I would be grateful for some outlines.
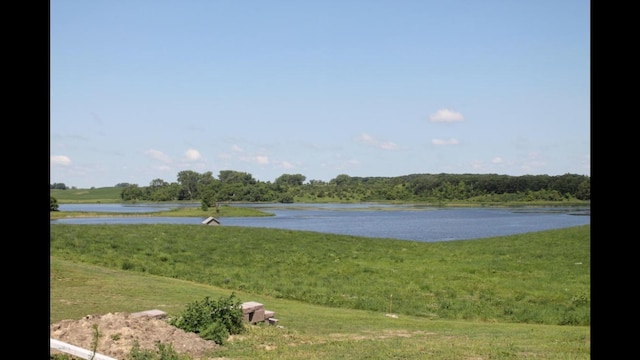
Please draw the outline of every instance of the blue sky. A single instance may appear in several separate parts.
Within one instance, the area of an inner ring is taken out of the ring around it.
[[[178,1],[160,0],[104,1],[50,0],[50,182],[80,188],[107,187],[126,182],[146,187],[155,178],[174,183],[180,171],[212,172],[216,178],[221,170],[245,171],[260,181],[273,181],[283,174],[303,174],[307,180],[329,181],[338,175],[384,177],[431,173],[533,175],[590,174],[590,2],[574,0],[433,0],[204,0]]]

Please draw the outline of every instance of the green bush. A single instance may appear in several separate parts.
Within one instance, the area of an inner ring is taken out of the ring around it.
[[[56,198],[52,196],[50,196],[50,212],[53,211],[59,211],[59,205]]]
[[[220,297],[218,301],[213,300],[207,297],[200,301],[196,301],[188,305],[179,317],[168,320],[170,324],[187,332],[192,332],[207,340],[212,340],[221,346],[229,335],[239,334],[244,331],[243,311],[242,310],[241,302],[233,292],[228,298]]]
[[[215,322],[209,324],[206,328],[201,331],[199,335],[203,338],[207,340],[211,340],[220,345],[225,345],[226,341],[230,334],[228,329],[222,322],[218,321],[213,321]]]

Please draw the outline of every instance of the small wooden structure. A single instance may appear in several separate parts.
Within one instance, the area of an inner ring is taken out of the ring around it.
[[[217,225],[221,225],[220,221],[217,218],[213,217],[209,217],[203,221],[202,220],[202,224],[209,225],[213,225],[213,226]]]

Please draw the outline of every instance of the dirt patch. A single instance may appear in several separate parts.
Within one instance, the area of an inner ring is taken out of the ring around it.
[[[193,359],[215,359],[215,351],[220,346],[214,342],[206,340],[193,333],[188,333],[171,325],[164,319],[159,319],[148,316],[133,316],[128,313],[110,313],[103,315],[88,315],[79,320],[64,320],[50,325],[50,337],[85,349],[92,350],[92,343],[95,337],[95,324],[99,334],[98,346],[95,352],[119,359],[125,359],[137,340],[141,348],[156,352],[156,343],[170,344],[177,353],[190,355]]]

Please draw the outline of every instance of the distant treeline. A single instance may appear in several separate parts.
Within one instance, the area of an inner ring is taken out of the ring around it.
[[[63,183],[52,183],[54,184],[50,184],[50,190],[52,189],[56,189],[65,190],[70,189]]]
[[[68,187],[66,184],[62,183],[53,183],[51,184],[50,185],[50,190],[56,189],[59,190],[78,189],[74,186]],[[126,183],[119,183],[114,186],[116,187],[127,187],[131,185],[132,184]],[[95,187],[90,187],[91,190],[95,189]]]
[[[457,201],[474,202],[518,202],[590,200],[590,177],[584,175],[568,174],[558,176],[540,175],[515,176],[491,174],[416,174],[394,177],[354,177],[342,174],[327,182],[316,180],[306,181],[306,177],[300,174],[283,174],[272,183],[257,181],[250,173],[228,170],[221,171],[216,179],[211,172],[200,173],[188,170],[177,173],[177,182],[170,183],[160,179],[155,179],[147,186],[140,186],[136,184],[120,183],[115,187],[122,187],[121,199],[125,201],[201,201],[203,206],[211,206],[220,202],[236,201],[253,202],[280,202],[287,203],[311,201],[378,201],[453,202]]]

